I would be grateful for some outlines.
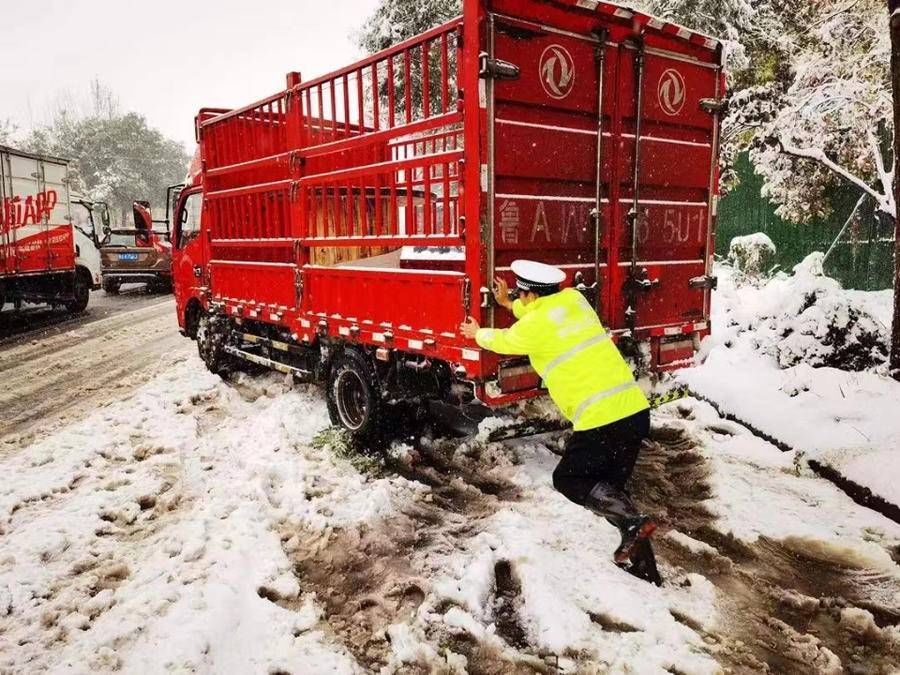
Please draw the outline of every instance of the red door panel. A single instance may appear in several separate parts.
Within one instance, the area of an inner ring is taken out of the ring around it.
[[[616,283],[621,292],[613,301],[613,326],[627,328],[626,309],[635,309],[634,325],[637,329],[706,319],[705,290],[691,288],[690,280],[705,275],[709,224],[710,182],[713,158],[713,138],[714,118],[701,107],[701,100],[716,97],[717,70],[650,50],[644,56],[642,111],[640,126],[636,122],[638,76],[634,49],[620,50],[620,170],[620,235],[617,240],[618,276]],[[638,126],[640,134],[640,156],[635,247],[632,246],[632,221],[628,215],[634,208],[634,167]],[[649,283],[642,286],[628,285],[633,269],[637,277]]]
[[[601,293],[607,292],[608,228],[601,228],[599,259],[595,255],[595,224],[592,216],[597,200],[597,167],[599,75],[599,49],[610,50],[590,35],[579,36],[507,25],[495,17],[494,58],[515,64],[519,70],[518,78],[493,82],[494,201],[493,206],[495,271],[511,280],[510,263],[517,258],[530,258],[564,268],[571,283],[578,273],[588,286],[595,282],[595,266],[599,262]],[[613,110],[611,102],[603,102],[603,115],[607,125]],[[602,180],[607,184],[611,176],[611,162],[606,160]],[[606,198],[601,209],[603,223],[611,217]],[[604,314],[608,301],[599,299],[599,313]],[[500,322],[510,319],[503,313],[496,314]]]

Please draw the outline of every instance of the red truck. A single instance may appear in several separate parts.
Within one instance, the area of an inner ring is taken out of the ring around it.
[[[96,237],[89,203],[73,199],[70,193],[69,169],[66,160],[24,152],[0,145],[0,267],[0,310],[7,301],[19,306],[23,301],[65,306],[71,312],[81,312],[87,307],[90,290],[96,286],[97,272],[91,269]],[[83,219],[90,228],[90,233],[73,223],[83,208],[87,215]]]
[[[237,110],[203,109],[196,118],[198,154],[176,210],[173,265],[178,319],[183,332],[197,338],[200,355],[213,372],[242,359],[303,378],[325,381],[331,419],[361,437],[376,429],[387,402],[404,400],[497,406],[543,393],[539,378],[522,358],[497,357],[459,335],[458,326],[468,314],[489,326],[507,326],[512,317],[495,308],[489,287],[495,275],[511,280],[510,264],[517,258],[536,259],[565,269],[569,283],[584,292],[642,372],[659,373],[689,359],[708,330],[718,181],[719,124],[725,91],[720,42],[618,5],[593,0],[465,0],[463,16],[332,73],[307,81],[290,72],[285,90]]]

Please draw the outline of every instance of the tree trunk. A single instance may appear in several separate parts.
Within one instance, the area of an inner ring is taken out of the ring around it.
[[[888,0],[888,7],[890,14],[890,27],[892,47],[891,67],[894,102],[894,183],[895,203],[900,204],[900,0]],[[900,213],[895,219],[894,296],[894,309],[892,333],[890,365],[892,376],[900,382]]]

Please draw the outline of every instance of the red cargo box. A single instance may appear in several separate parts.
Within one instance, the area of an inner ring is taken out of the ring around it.
[[[496,275],[512,280],[510,265],[517,257],[541,260],[565,269],[569,283],[585,289],[609,329],[647,347],[635,351],[648,369],[666,368],[683,360],[686,345],[707,332],[717,192],[718,125],[724,88],[721,45],[715,40],[616,5],[590,0],[466,0],[462,17],[335,72],[305,82],[292,72],[285,91],[235,111],[203,111],[197,120],[200,172],[181,200],[202,200],[202,223],[190,221],[177,238],[176,273],[179,322],[189,332],[202,312],[222,313],[237,331],[265,333],[309,349],[346,342],[377,350],[379,357],[442,365],[458,379],[473,382],[482,400],[505,401],[539,393],[516,363],[513,376],[497,379],[500,361],[457,334],[459,323],[472,314],[484,325],[508,326],[511,316],[495,311],[488,287]]]

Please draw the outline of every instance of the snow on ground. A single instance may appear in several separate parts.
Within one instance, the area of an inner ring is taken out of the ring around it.
[[[830,484],[795,468],[789,457],[694,399],[668,406],[656,414],[654,444],[643,453],[633,490],[642,507],[663,519],[658,543],[664,587],[649,586],[614,566],[610,558],[619,536],[611,526],[553,491],[550,476],[561,441],[557,434],[496,444],[429,441],[394,448],[395,468],[370,474],[311,439],[328,424],[324,402],[316,388],[291,388],[274,375],[221,382],[192,357],[162,374],[131,396],[0,460],[4,481],[0,489],[0,672],[231,672],[252,673],[461,672],[716,673],[724,666],[754,669],[771,653],[827,672],[843,659],[891,665],[900,637],[890,623],[900,621],[900,579],[890,554],[900,543],[900,526],[856,505]],[[819,574],[806,586],[796,566],[813,565]],[[836,611],[826,597],[846,598]],[[817,637],[804,632],[814,616]],[[760,633],[771,646],[753,646]]]
[[[900,501],[900,384],[887,377],[883,365],[857,372],[820,365],[845,356],[855,363],[865,359],[879,365],[885,359],[880,346],[872,346],[872,337],[887,338],[893,299],[891,291],[870,293],[842,290],[836,282],[821,275],[820,254],[812,254],[791,276],[781,275],[763,285],[737,284],[729,268],[719,268],[720,287],[713,300],[712,336],[703,343],[704,364],[681,372],[678,377],[700,395],[716,402],[722,412],[730,414],[783,443],[838,470],[843,475],[895,505]],[[847,328],[847,336],[836,346],[832,326]]]
[[[121,669],[133,672],[260,672],[297,663],[315,664],[320,672],[355,672],[354,660],[318,628],[318,608],[310,597],[296,614],[261,598],[259,589],[291,600],[299,591],[274,526],[289,517],[321,527],[367,519],[391,509],[389,486],[378,482],[361,491],[365,479],[349,468],[322,463],[295,450],[328,422],[318,402],[300,393],[250,401],[205,372],[193,359],[158,378],[126,402],[111,406],[3,461],[0,503],[0,588],[9,600],[7,615],[0,619],[0,671],[82,672]],[[303,498],[314,485],[321,496]]]

